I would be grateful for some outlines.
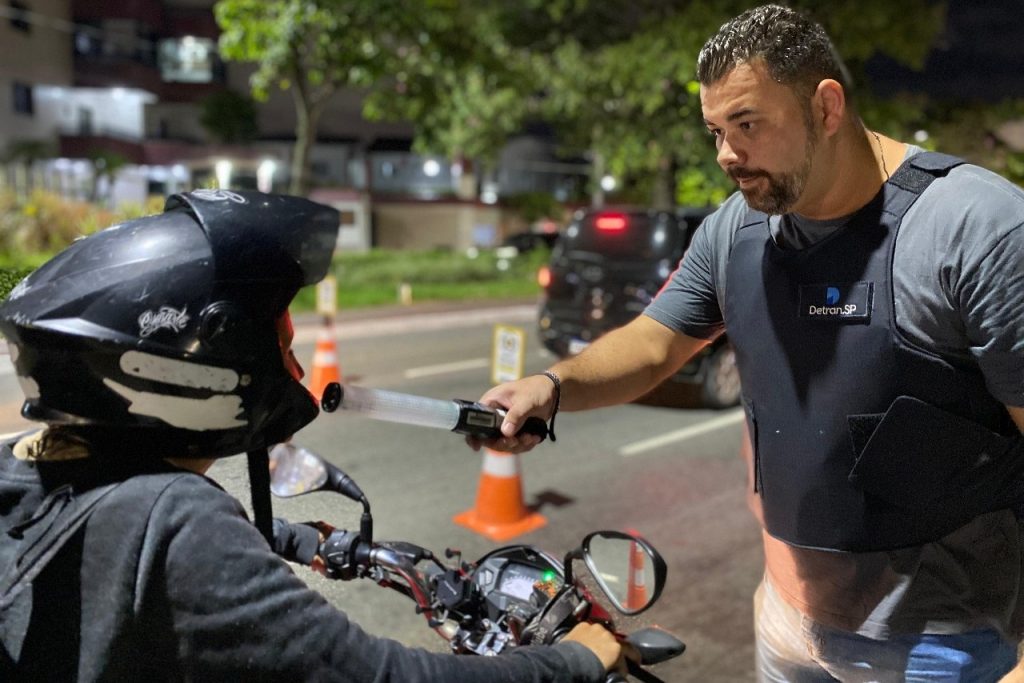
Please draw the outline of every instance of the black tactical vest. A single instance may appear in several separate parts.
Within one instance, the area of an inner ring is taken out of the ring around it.
[[[804,250],[781,250],[770,237],[766,215],[752,212],[736,236],[727,267],[726,330],[736,349],[754,454],[754,488],[761,496],[765,527],[771,535],[796,546],[845,551],[872,551],[917,545],[939,539],[981,513],[1012,505],[1022,458],[1007,456],[1014,443],[1005,437],[1017,433],[1004,407],[987,392],[977,368],[961,367],[907,341],[895,325],[892,280],[894,247],[902,217],[931,182],[963,161],[944,155],[920,153],[901,165],[877,196],[838,231]]]

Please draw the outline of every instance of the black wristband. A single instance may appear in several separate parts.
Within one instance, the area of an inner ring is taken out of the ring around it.
[[[555,419],[559,409],[561,389],[561,381],[557,374],[549,370],[545,370],[542,374],[553,382],[555,391],[554,404],[548,424],[548,431],[551,441],[554,442],[557,440],[554,431]]]

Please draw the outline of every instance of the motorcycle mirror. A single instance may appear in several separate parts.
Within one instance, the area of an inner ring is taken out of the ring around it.
[[[654,547],[638,535],[615,531],[604,530],[591,533],[584,540],[582,546],[582,557],[602,591],[617,610],[626,615],[634,615],[643,612],[657,601],[664,586],[667,573],[666,563]]]
[[[356,483],[340,469],[309,450],[292,442],[285,442],[274,446],[269,452],[271,479],[270,487],[273,494],[280,497],[292,497],[315,491],[324,490],[334,491],[366,506],[366,497]]]

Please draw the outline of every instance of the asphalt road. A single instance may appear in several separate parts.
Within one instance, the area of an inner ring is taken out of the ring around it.
[[[547,526],[510,541],[535,544],[559,556],[579,543],[587,532],[602,528],[638,530],[658,548],[669,565],[668,583],[660,601],[650,611],[619,624],[627,630],[654,623],[675,632],[688,646],[684,656],[653,669],[665,681],[753,681],[751,598],[763,567],[759,531],[745,506],[744,473],[739,456],[740,416],[737,411],[682,410],[632,405],[558,416],[558,443],[545,443],[520,459],[525,501],[547,517]],[[495,543],[451,522],[453,516],[473,506],[480,475],[481,456],[467,448],[460,437],[440,430],[373,421],[344,413],[324,414],[296,436],[297,441],[326,457],[356,479],[372,503],[377,539],[408,540],[442,553],[446,547],[459,548],[470,561],[497,547]],[[434,310],[429,307],[343,315],[335,329],[341,373],[348,383],[445,399],[477,399],[489,385],[493,324],[520,325],[527,333],[525,372],[538,372],[554,361],[536,342],[532,304],[483,309]],[[368,582],[330,582],[299,567],[296,571],[370,632],[437,651],[446,646],[405,598]],[[360,506],[337,495],[319,493],[275,502],[275,513],[294,520],[323,519],[341,527],[357,526]],[[28,424],[17,416],[20,395],[6,359],[0,362],[0,431],[12,431]],[[209,474],[244,502],[249,502],[244,458],[230,458],[217,463]],[[295,353],[308,367],[320,324],[309,319],[297,322]]]

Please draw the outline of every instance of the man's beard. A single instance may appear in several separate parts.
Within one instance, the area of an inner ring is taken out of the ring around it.
[[[763,189],[758,187],[740,188],[748,205],[753,209],[771,215],[781,215],[789,212],[802,195],[811,171],[812,161],[816,145],[816,140],[812,132],[808,130],[808,140],[805,147],[805,156],[801,164],[793,171],[773,174],[762,170],[734,167],[728,170],[729,176],[736,182],[744,178],[760,177],[765,179],[767,187]]]

